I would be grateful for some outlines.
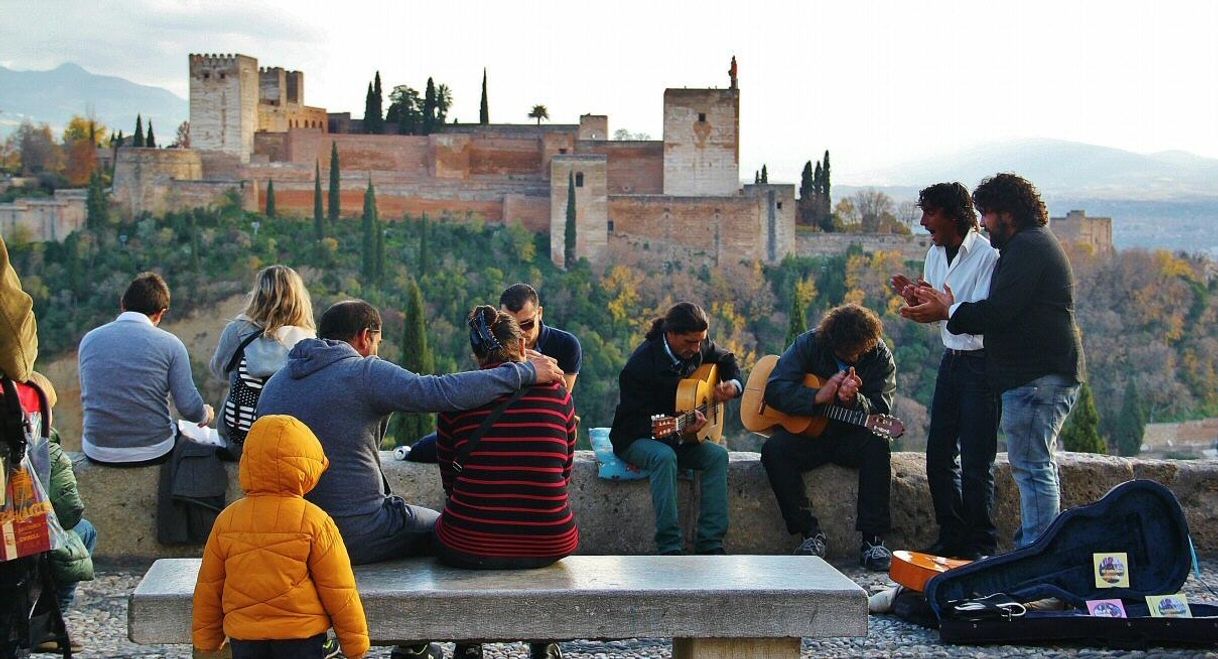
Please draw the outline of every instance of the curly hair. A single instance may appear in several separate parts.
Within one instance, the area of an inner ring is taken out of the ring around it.
[[[1037,189],[1030,181],[1011,173],[1001,173],[983,180],[973,193],[973,202],[978,211],[983,215],[992,212],[1007,212],[1011,214],[1016,225],[1022,228],[1047,225],[1049,219],[1047,209]]]
[[[857,304],[849,303],[830,309],[821,320],[816,331],[817,340],[835,352],[868,352],[880,342],[883,331],[882,322],[874,312]]]
[[[961,236],[966,236],[970,230],[978,229],[978,221],[968,189],[957,181],[950,183],[938,183],[923,189],[919,192],[918,207],[925,211],[941,212],[954,220],[958,231]]]

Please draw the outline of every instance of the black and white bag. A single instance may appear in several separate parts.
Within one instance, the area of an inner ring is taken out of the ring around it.
[[[221,419],[230,443],[238,446],[242,445],[254,420],[257,403],[263,387],[268,378],[258,378],[249,374],[245,352],[246,347],[263,334],[259,329],[243,340],[226,366],[225,373],[230,374],[230,388],[223,407]]]

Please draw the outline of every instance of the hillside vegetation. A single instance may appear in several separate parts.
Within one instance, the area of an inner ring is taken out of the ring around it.
[[[85,332],[113,318],[121,292],[134,274],[151,269],[165,275],[173,291],[171,319],[195,312],[206,317],[222,301],[247,290],[256,271],[267,264],[284,263],[298,269],[310,287],[318,314],[334,301],[358,296],[378,306],[386,318],[382,357],[400,362],[408,282],[416,281],[424,297],[426,334],[439,373],[472,368],[463,318],[475,304],[495,304],[502,289],[520,280],[540,290],[546,323],[574,332],[584,345],[584,364],[574,393],[583,428],[609,425],[618,397],[616,376],[652,319],[678,300],[693,300],[712,315],[711,338],[737,353],[746,372],[759,355],[783,351],[791,327],[791,308],[803,307],[807,326],[814,326],[825,308],[847,301],[862,303],[880,313],[898,364],[898,410],[913,426],[903,447],[919,448],[941,349],[937,328],[912,324],[896,315],[901,302],[887,292],[887,277],[896,272],[918,275],[922,264],[902,262],[896,253],[851,253],[825,258],[791,258],[774,267],[749,262],[712,266],[674,263],[654,273],[617,265],[599,273],[583,262],[565,272],[550,264],[548,238],[515,226],[491,225],[469,220],[411,218],[375,225],[382,239],[370,241],[367,226],[352,220],[315,224],[312,219],[272,217],[244,212],[234,204],[105,225],[75,233],[63,243],[33,243],[11,235],[9,246],[22,283],[35,299],[41,338],[40,364],[72,352]],[[1218,328],[1213,264],[1207,260],[1133,249],[1105,256],[1075,250],[1070,253],[1078,282],[1078,312],[1102,434],[1114,451],[1135,452],[1142,422],[1193,418],[1218,413]],[[220,386],[205,373],[210,348],[192,353],[196,378],[218,404]],[[756,449],[756,439],[744,435],[734,410],[728,415],[735,449]]]

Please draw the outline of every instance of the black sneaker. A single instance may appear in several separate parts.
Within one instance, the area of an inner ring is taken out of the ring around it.
[[[892,553],[884,544],[882,539],[877,536],[870,539],[864,538],[860,551],[860,565],[870,571],[877,572],[886,572],[890,570]]]
[[[443,650],[438,644],[432,643],[426,643],[421,645],[409,646],[404,646],[400,645],[393,648],[390,655],[390,659],[444,659]]]
[[[453,659],[482,659],[484,655],[482,645],[478,643],[473,644],[457,643],[454,650]]]
[[[530,659],[562,659],[562,653],[558,644],[551,642],[547,643],[543,642],[530,642]]]
[[[341,651],[339,643],[335,637],[328,635],[322,645],[322,655],[323,659],[345,659],[345,655]]]
[[[813,535],[805,536],[802,542],[793,552],[796,555],[802,555],[815,556],[823,558],[825,556],[827,548],[827,536],[822,532],[819,531]]]

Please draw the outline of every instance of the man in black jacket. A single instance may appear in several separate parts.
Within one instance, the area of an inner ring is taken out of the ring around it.
[[[973,202],[981,214],[992,245],[1001,252],[993,273],[987,299],[974,302],[955,302],[950,286],[940,292],[928,286],[917,287],[918,305],[902,309],[902,315],[921,322],[947,321],[948,332],[985,335],[987,376],[993,390],[1001,393],[1002,423],[1012,475],[1020,490],[1021,526],[1014,539],[1017,549],[1030,544],[1047,528],[1060,510],[1060,485],[1055,455],[1057,436],[1076,399],[1085,370],[1083,352],[1074,314],[1074,285],[1070,262],[1047,226],[1048,212],[1037,190],[1029,181],[1013,174],[999,174],[983,181],[973,193]]]
[[[721,445],[693,438],[707,421],[702,412],[697,412],[695,421],[680,435],[659,439],[652,439],[651,419],[653,415],[674,416],[678,383],[704,364],[718,364],[720,382],[713,393],[718,402],[739,396],[742,391],[740,370],[732,353],[722,349],[707,339],[709,323],[705,312],[692,302],[681,302],[671,307],[665,316],[654,320],[643,342],[633,353],[619,376],[620,402],[616,409],[610,435],[616,454],[626,461],[648,471],[656,521],[655,541],[660,554],[681,554],[685,549],[676,508],[676,475],[679,468],[701,470],[700,508],[694,549],[699,554],[724,554],[723,539],[728,527],[727,486],[728,451]]]
[[[823,415],[827,406],[837,406],[872,414],[890,414],[896,386],[895,361],[881,337],[882,325],[875,313],[853,303],[831,309],[816,328],[799,336],[780,358],[767,383],[765,397],[766,404],[784,413],[799,416]],[[860,564],[872,571],[888,571],[892,552],[885,546],[883,537],[890,529],[890,488],[891,474],[889,442],[862,427],[830,419],[824,433],[814,438],[799,436],[778,428],[762,447],[762,462],[789,532],[802,534],[803,540],[794,553],[824,557],[828,541],[810,507],[802,473],[828,463],[859,469],[856,529],[861,532]],[[816,375],[823,383],[815,388],[804,385],[806,374]]]

